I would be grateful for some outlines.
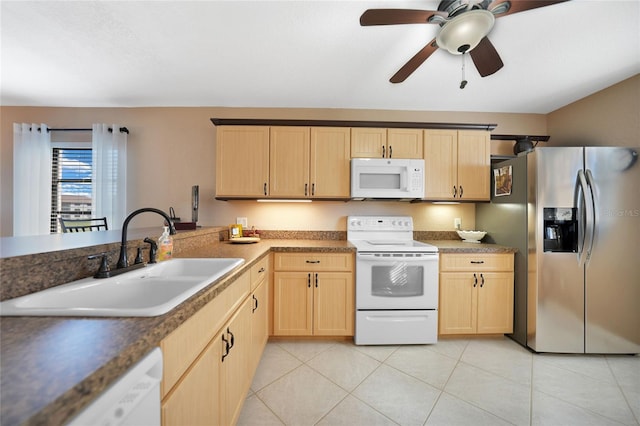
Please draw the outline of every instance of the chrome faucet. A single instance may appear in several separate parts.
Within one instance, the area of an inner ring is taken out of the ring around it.
[[[176,232],[173,222],[167,213],[155,208],[141,208],[129,214],[125,220],[123,224],[122,231],[122,237],[119,258],[117,265],[118,270],[119,269],[128,267],[127,250],[127,233],[128,225],[132,218],[143,212],[149,212],[156,213],[164,217],[169,225],[170,234],[175,236]]]

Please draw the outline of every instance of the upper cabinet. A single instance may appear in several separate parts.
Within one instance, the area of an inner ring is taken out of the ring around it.
[[[265,127],[259,126],[217,126],[216,198],[291,198],[346,199],[350,197],[350,159],[351,139],[350,128],[330,127],[278,126]]]
[[[350,166],[351,134],[349,128],[333,127],[311,127],[310,155],[310,174],[311,196],[315,198],[350,198]]]
[[[423,129],[379,128],[351,128],[351,135],[352,140],[351,149],[351,158],[412,158],[419,159],[423,158]]]
[[[425,199],[431,200],[486,201],[490,199],[490,133],[486,131],[440,130],[429,129],[424,131],[425,187]]]
[[[482,130],[469,130],[319,126],[287,125],[278,126],[244,125],[217,125],[216,168],[216,199],[253,199],[264,198],[337,200],[350,198],[350,158],[400,158],[425,160],[425,201],[490,201],[490,132]]]
[[[269,173],[269,134],[270,128],[266,126],[217,126],[216,155],[216,197],[261,198],[268,195]]]
[[[270,174],[269,195],[273,197],[288,198],[301,198],[308,197],[310,192],[309,183],[310,127],[292,127],[271,127],[270,131],[269,170]]]

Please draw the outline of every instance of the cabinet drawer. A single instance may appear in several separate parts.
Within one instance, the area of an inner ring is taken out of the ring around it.
[[[490,271],[512,271],[514,266],[514,254],[510,253],[499,254],[491,253],[480,253],[476,254],[464,253],[457,253],[453,254],[449,253],[440,255],[440,272],[458,272],[471,271],[475,272]]]
[[[262,281],[268,276],[269,268],[269,254],[260,259],[255,265],[253,265],[250,271],[251,281],[251,291],[255,290]]]
[[[250,273],[245,273],[232,283],[211,301],[160,342],[163,355],[163,369],[162,396],[164,397],[207,345],[224,323],[248,295],[250,287]]]
[[[353,270],[353,254],[348,253],[275,253],[274,258],[274,270],[279,271],[303,271],[307,272],[324,271],[349,272]]]

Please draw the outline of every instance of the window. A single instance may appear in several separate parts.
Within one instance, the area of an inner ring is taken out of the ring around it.
[[[77,148],[78,143],[73,143],[74,148],[59,146],[54,146],[52,152],[52,200],[50,224],[51,233],[61,233],[58,217],[69,218],[92,218],[92,148]]]

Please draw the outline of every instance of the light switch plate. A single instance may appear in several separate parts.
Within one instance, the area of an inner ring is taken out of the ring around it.
[[[248,227],[248,218],[246,217],[237,217],[236,220],[236,224],[238,224],[242,225],[243,229],[247,229]]]
[[[454,218],[454,228],[460,230],[461,228],[461,218]]]

